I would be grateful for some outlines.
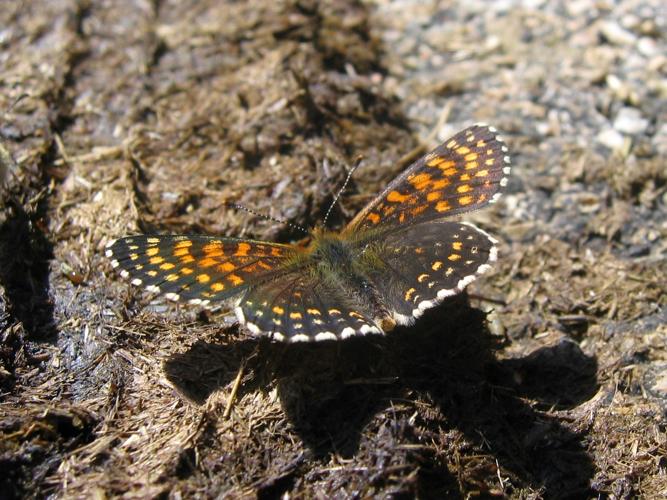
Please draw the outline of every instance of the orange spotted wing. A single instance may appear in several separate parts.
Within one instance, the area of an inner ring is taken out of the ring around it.
[[[120,267],[122,276],[130,279],[134,285],[144,286],[147,290],[164,294],[167,298],[205,305],[213,301],[220,301],[240,293],[249,287],[273,279],[286,272],[287,263],[299,252],[299,247],[274,243],[232,238],[220,238],[201,236],[174,236],[162,235],[156,236],[139,235],[117,239],[106,248],[106,255],[111,259],[112,267]]]
[[[358,214],[345,229],[345,233],[360,232],[367,230],[385,230],[451,216],[477,209],[497,199],[499,189],[505,185],[510,171],[510,162],[504,142],[498,137],[495,129],[484,125],[475,125],[460,132],[415,162],[389,184],[386,189]]]

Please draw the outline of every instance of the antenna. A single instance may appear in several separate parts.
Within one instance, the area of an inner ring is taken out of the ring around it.
[[[323,226],[326,227],[326,223],[331,212],[333,208],[344,191],[356,169],[359,167],[363,158],[362,156],[358,156],[353,167],[350,170],[342,186],[339,190],[335,196],[326,213],[323,222]]]
[[[229,202],[225,202],[225,205],[236,209],[241,210],[256,216],[273,221],[274,222],[287,225],[288,226],[301,231],[305,233],[305,234],[309,234],[309,231],[301,226],[266,214],[260,213],[256,211],[239,204]]]

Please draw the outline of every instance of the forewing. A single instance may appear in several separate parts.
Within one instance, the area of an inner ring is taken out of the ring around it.
[[[345,231],[349,233],[376,229],[389,230],[396,226],[403,226],[407,223],[416,224],[474,210],[495,201],[499,195],[500,188],[506,185],[510,169],[510,161],[505,144],[493,128],[483,125],[475,125],[460,132],[415,162],[389,184],[387,188],[352,220]]]
[[[381,294],[387,308],[398,324],[410,324],[426,310],[437,305],[447,297],[460,293],[469,283],[488,270],[497,257],[496,241],[482,230],[471,224],[447,221],[431,221],[410,227],[403,231],[388,235],[380,241],[375,242],[367,248],[364,257],[368,263],[365,267],[370,270],[369,279]]]
[[[106,254],[111,260],[112,266],[119,269],[122,276],[130,279],[134,285],[144,286],[147,290],[164,294],[168,299],[200,304],[226,299],[242,292],[247,288],[285,273],[297,249],[288,245],[231,238],[219,238],[200,236],[137,235],[118,239],[107,246]]]
[[[236,310],[238,318],[249,330],[258,335],[265,335],[275,340],[294,342],[317,340],[337,340],[369,333],[377,333],[381,331],[374,322],[359,311],[342,290],[328,283],[321,278],[314,267],[281,276],[279,280],[267,281],[248,290],[238,303]]]

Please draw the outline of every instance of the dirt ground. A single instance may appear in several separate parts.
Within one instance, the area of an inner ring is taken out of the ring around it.
[[[8,2],[0,11],[0,172],[5,178],[0,214],[0,498],[105,497],[487,498],[666,498],[667,482],[667,13],[661,0],[526,2],[294,1],[273,2],[36,0]],[[253,339],[224,308],[208,311],[165,304],[120,280],[104,256],[104,246],[113,239],[131,233],[192,233],[243,236],[287,242],[302,236],[289,226],[225,207],[231,201],[308,228],[319,222],[358,155],[364,156],[330,223],[339,228],[414,158],[458,130],[480,120],[501,130],[514,160],[513,176],[501,202],[467,217],[501,240],[500,258],[493,271],[410,328],[345,342],[288,345]]]

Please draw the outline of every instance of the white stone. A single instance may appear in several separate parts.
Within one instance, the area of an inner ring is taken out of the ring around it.
[[[622,133],[633,135],[645,132],[648,127],[649,123],[648,119],[643,118],[641,113],[637,108],[629,107],[622,107],[617,114],[613,124],[614,129]]]
[[[624,149],[625,139],[621,133],[611,128],[609,128],[602,131],[597,135],[596,139],[599,143],[608,148],[614,151],[618,151]]]

